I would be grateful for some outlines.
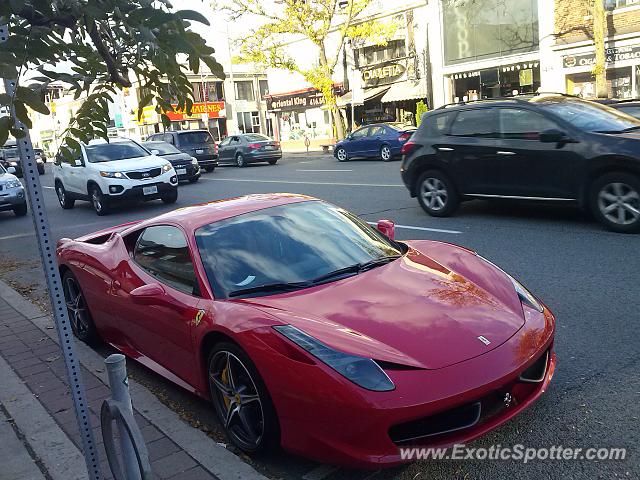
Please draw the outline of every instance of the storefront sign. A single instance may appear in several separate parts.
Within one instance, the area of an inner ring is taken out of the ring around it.
[[[199,103],[193,103],[191,115],[189,115],[185,112],[177,109],[177,104],[171,104],[175,111],[167,111],[166,114],[171,121],[198,120],[204,116],[208,116],[208,118],[224,118],[225,104],[224,102],[208,102],[206,103],[203,102]]]
[[[318,90],[310,90],[296,93],[277,95],[266,96],[267,110],[272,111],[288,111],[305,110],[311,108],[318,108],[325,104],[323,93]]]
[[[605,48],[605,59],[606,63],[611,64],[622,61],[631,60],[640,60],[640,45],[632,45],[634,46]],[[563,67],[568,68],[589,66],[590,67],[595,65],[595,53],[586,53],[588,54],[572,55],[567,55],[563,57]]]
[[[362,79],[365,88],[373,87],[391,84],[404,79],[405,74],[407,70],[405,62],[394,62],[365,69],[362,70]]]

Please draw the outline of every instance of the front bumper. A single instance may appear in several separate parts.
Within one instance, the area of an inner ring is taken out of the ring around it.
[[[527,313],[527,323],[503,345],[480,356],[444,368],[433,370],[385,370],[396,386],[393,392],[371,392],[357,387],[322,364],[307,365],[278,352],[275,357],[255,358],[255,362],[267,384],[279,417],[282,445],[286,450],[321,461],[366,469],[392,466],[406,462],[400,456],[400,448],[407,446],[444,447],[471,441],[502,425],[529,406],[547,390],[555,368],[556,359],[553,349],[555,320],[549,310],[542,314]],[[476,423],[455,431],[417,438],[408,442],[394,442],[394,432],[400,426],[417,422],[480,401],[500,401],[507,393],[512,397],[509,406],[489,412]],[[537,383],[521,382],[519,376],[549,351],[547,367],[542,380]]]
[[[23,187],[17,187],[10,189],[4,189],[0,190],[0,211],[12,210],[13,208],[21,205],[26,203],[26,197],[25,192]]]
[[[178,174],[178,180],[181,181],[185,180],[189,180],[200,177],[201,173],[201,169],[199,165],[194,165],[190,163],[189,164],[183,165],[173,164],[174,168]],[[178,173],[178,171],[183,169],[187,172],[183,174]]]
[[[136,186],[123,191],[122,193],[115,195],[105,195],[107,201],[112,204],[130,201],[149,201],[158,199],[177,190],[177,178],[175,184],[171,184],[160,182],[151,182],[147,184]],[[144,195],[144,188],[153,186],[157,187],[157,193],[149,194]]]

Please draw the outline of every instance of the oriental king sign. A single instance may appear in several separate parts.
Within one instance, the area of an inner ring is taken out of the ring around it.
[[[203,103],[193,103],[191,115],[189,115],[185,112],[177,109],[177,104],[171,104],[175,111],[169,111],[165,112],[168,117],[171,121],[200,120],[205,113],[210,118],[224,118],[225,104],[224,102],[209,102]]]
[[[365,88],[387,85],[406,79],[406,75],[407,69],[405,61],[395,61],[362,69],[362,77]]]

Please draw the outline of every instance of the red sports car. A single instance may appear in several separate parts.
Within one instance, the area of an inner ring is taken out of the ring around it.
[[[149,220],[126,224],[73,240],[61,239],[57,251],[69,313],[75,334],[83,341],[105,340],[119,350],[193,393],[210,399],[232,442],[249,453],[274,445],[322,461],[358,467],[386,466],[401,463],[400,446],[445,446],[471,440],[499,426],[533,403],[546,389],[554,373],[554,316],[542,303],[507,273],[467,248],[434,241],[394,241],[392,222],[381,221],[377,230],[350,212],[311,197],[287,194],[269,194],[242,197],[179,209]]]

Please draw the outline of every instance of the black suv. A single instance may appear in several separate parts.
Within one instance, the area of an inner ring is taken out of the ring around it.
[[[175,146],[180,151],[196,158],[200,166],[207,172],[212,172],[218,164],[218,148],[211,134],[206,130],[189,130],[185,131],[168,131],[163,133],[153,134],[146,138],[147,142],[163,141]]]
[[[574,203],[591,210],[604,225],[617,232],[634,232],[640,230],[640,120],[603,105],[560,94],[544,94],[493,100],[485,100],[445,107],[426,113],[419,129],[403,147],[402,178],[412,197],[416,197],[424,210],[432,216],[448,216],[455,212],[461,201],[476,198],[497,198]]]

